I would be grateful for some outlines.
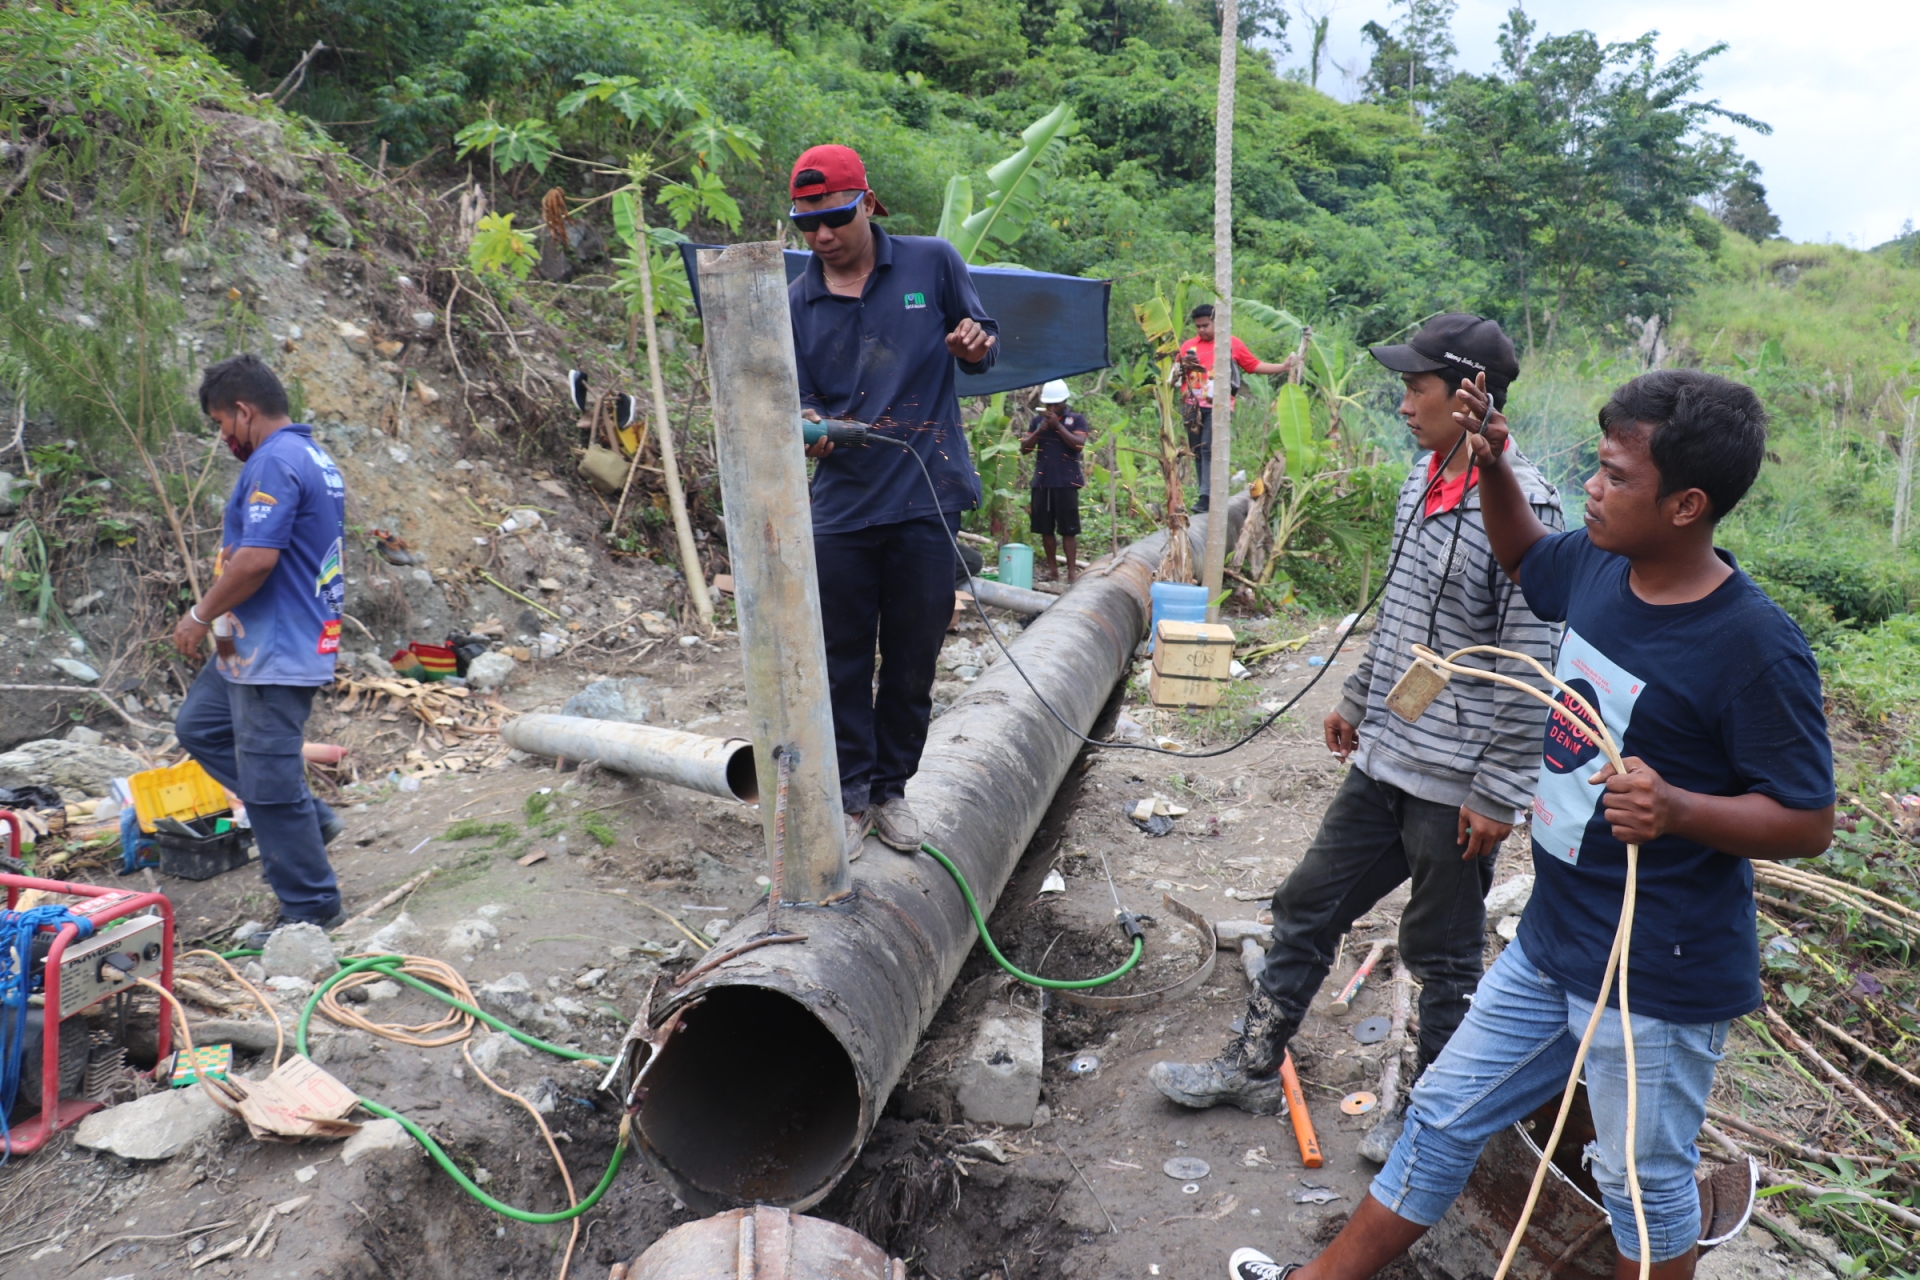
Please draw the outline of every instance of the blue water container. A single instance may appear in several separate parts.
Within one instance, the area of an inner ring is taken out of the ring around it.
[[[1033,585],[1033,568],[1034,554],[1031,547],[1023,543],[1005,544],[1000,548],[998,563],[998,581],[1005,585],[1031,590]]]
[[[1157,636],[1159,623],[1163,620],[1205,623],[1208,597],[1204,586],[1166,582],[1156,582],[1151,585],[1151,612],[1149,642],[1149,653],[1153,641]]]

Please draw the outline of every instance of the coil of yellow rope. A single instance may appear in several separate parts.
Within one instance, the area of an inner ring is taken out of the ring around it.
[[[1506,1280],[1543,1188],[1553,1155],[1561,1139],[1586,1059],[1617,975],[1627,1083],[1627,1109],[1624,1140],[1627,1182],[1638,1236],[1640,1280],[1648,1280],[1651,1268],[1649,1239],[1635,1155],[1638,1113],[1637,1064],[1628,1003],[1628,958],[1637,894],[1639,844],[1626,844],[1626,873],[1620,917],[1593,1010],[1578,1046],[1556,1119],[1523,1207],[1493,1280]],[[1461,664],[1456,660],[1473,654],[1525,662],[1569,701],[1579,717],[1565,717],[1568,726],[1599,748],[1619,774],[1627,773],[1624,760],[1596,707],[1529,655],[1492,646],[1467,646],[1444,657],[1418,642],[1410,647],[1416,659],[1447,673],[1507,685],[1562,713],[1569,709],[1542,690],[1512,675]]]

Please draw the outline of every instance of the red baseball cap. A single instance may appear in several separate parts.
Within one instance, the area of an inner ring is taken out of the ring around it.
[[[795,162],[790,181],[790,194],[795,198],[809,198],[842,191],[859,190],[872,195],[863,162],[856,151],[844,145],[821,145],[806,149]],[[819,179],[802,183],[801,175],[810,170],[819,175]],[[887,211],[875,195],[876,216],[887,216]]]

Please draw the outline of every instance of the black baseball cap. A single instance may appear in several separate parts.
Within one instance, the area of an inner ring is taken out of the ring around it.
[[[1398,373],[1445,373],[1450,380],[1471,380],[1476,374],[1485,373],[1489,390],[1497,390],[1502,401],[1505,389],[1521,372],[1514,346],[1497,322],[1469,313],[1448,313],[1430,319],[1406,344],[1370,346],[1370,354],[1387,368]]]

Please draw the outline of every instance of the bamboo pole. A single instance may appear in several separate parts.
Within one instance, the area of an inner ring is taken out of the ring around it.
[[[1238,0],[1222,0],[1220,56],[1216,114],[1214,220],[1215,290],[1212,431],[1212,450],[1209,481],[1209,511],[1226,509],[1231,474],[1232,350],[1232,154],[1237,52]],[[1202,583],[1208,597],[1207,620],[1217,622],[1228,546],[1226,519],[1209,519],[1203,552]]]
[[[1905,539],[1911,512],[1915,447],[1920,441],[1916,437],[1916,413],[1920,411],[1920,396],[1907,401],[1906,417],[1902,440],[1892,528],[1892,543],[1895,548],[1900,547]]]
[[[664,481],[675,529],[681,567],[686,580],[689,597],[703,625],[712,628],[713,608],[693,535],[677,463],[666,403],[660,359],[650,264],[651,246],[643,227],[635,248],[642,294],[643,323],[647,340],[650,386]],[[634,203],[638,223],[639,198]],[[628,486],[633,475],[630,468]]]

